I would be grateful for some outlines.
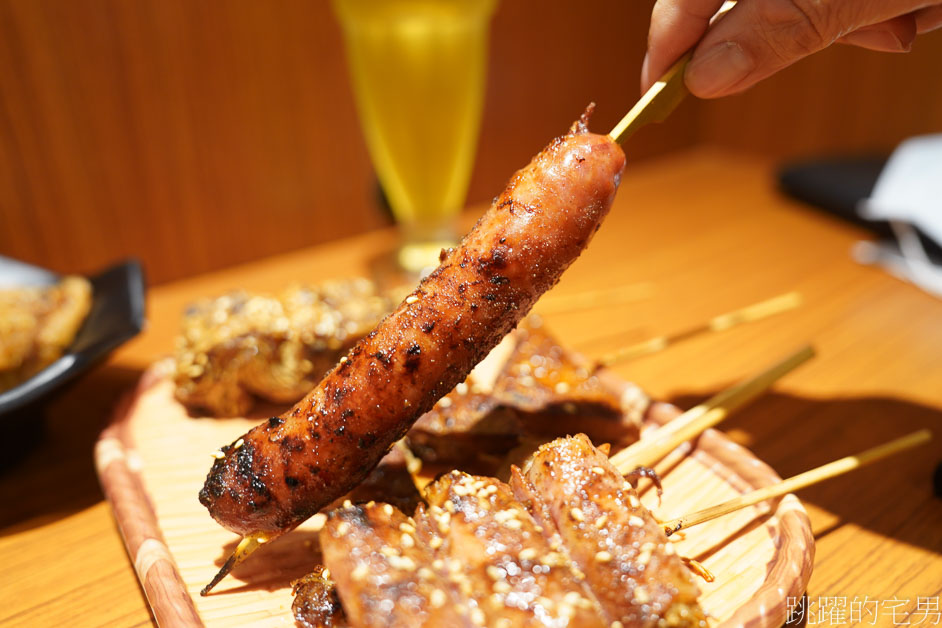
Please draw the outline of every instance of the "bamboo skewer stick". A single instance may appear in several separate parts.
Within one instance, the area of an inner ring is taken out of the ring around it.
[[[816,355],[812,346],[804,346],[759,374],[720,393],[703,403],[687,411],[660,429],[650,438],[640,440],[616,454],[611,460],[614,466],[625,475],[640,466],[651,466],[678,446],[719,423],[735,410],[756,398],[782,377]]]
[[[243,561],[261,545],[265,543],[269,540],[265,534],[261,533],[247,534],[241,539],[236,548],[213,578],[200,592],[200,596],[207,596],[212,589],[235,567]]]
[[[718,505],[671,520],[664,523],[665,531],[668,536],[682,529],[705,522],[765,500],[776,498],[795,491],[862,467],[884,458],[927,442],[933,437],[929,429],[923,429],[855,455],[848,456],[784,480],[774,485],[761,488]]]
[[[645,93],[608,135],[617,143],[623,143],[639,128],[650,122],[661,122],[675,109],[688,93],[684,81],[685,70],[693,55],[693,48],[678,59]],[[711,23],[727,12],[736,4],[735,0],[727,0],[712,18]]]
[[[646,92],[608,135],[617,143],[625,142],[638,128],[650,122],[661,122],[676,108],[686,95],[687,91],[684,85],[684,72],[693,52],[689,52],[684,55],[650,88]]]
[[[649,298],[653,293],[653,286],[649,283],[639,283],[635,284],[605,289],[585,291],[569,295],[547,295],[538,301],[534,309],[539,315],[570,313],[584,310],[635,302]]]
[[[402,454],[406,462],[406,469],[415,487],[420,495],[424,495],[424,488],[431,482],[432,478],[421,474],[423,467],[423,461],[415,455],[406,442],[405,437],[396,442],[395,446]]]
[[[789,292],[751,305],[716,316],[703,324],[675,334],[659,336],[618,350],[602,356],[596,361],[597,367],[610,366],[617,362],[632,359],[660,351],[673,344],[704,333],[724,331],[741,324],[756,321],[798,307],[803,300],[799,292]]]

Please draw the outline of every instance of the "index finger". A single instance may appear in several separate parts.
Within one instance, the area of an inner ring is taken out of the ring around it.
[[[652,11],[648,40],[648,50],[642,68],[641,85],[643,94],[682,55],[693,47],[702,37],[709,26],[711,19],[723,5],[724,0],[657,0]]]

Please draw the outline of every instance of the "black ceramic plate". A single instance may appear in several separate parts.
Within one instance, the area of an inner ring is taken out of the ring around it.
[[[145,289],[141,266],[135,261],[125,261],[88,278],[93,288],[92,303],[89,313],[72,344],[59,359],[28,380],[9,390],[0,393],[0,418],[46,396],[90,367],[124,342],[138,334],[143,328]],[[0,288],[23,286],[49,285],[58,281],[61,275],[15,260],[0,256]]]

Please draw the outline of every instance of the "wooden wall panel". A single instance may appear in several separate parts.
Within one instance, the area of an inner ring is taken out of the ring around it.
[[[0,252],[62,271],[90,271],[124,255],[142,258],[152,282],[161,282],[374,228],[388,222],[376,203],[375,181],[355,116],[338,27],[326,0],[159,0],[0,0]],[[493,23],[488,94],[468,204],[485,203],[548,139],[564,130],[590,100],[599,103],[593,128],[607,130],[638,97],[638,75],[652,1],[588,0],[578,5],[564,0],[502,0]],[[937,79],[942,34],[922,38],[911,55],[892,56],[838,48],[801,63],[746,94],[716,102],[686,102],[667,124],[642,130],[627,147],[629,162],[705,140],[778,156],[889,146],[912,133],[942,130],[942,87]]]
[[[4,171],[0,200],[0,252],[61,269],[90,269],[122,255],[142,257],[153,280],[165,280],[357,232],[384,222],[372,206],[373,184],[365,149],[357,131],[338,32],[326,3],[299,0],[271,2],[212,2],[120,0],[14,0],[0,2],[0,170]]]
[[[887,152],[904,139],[915,134],[942,132],[942,30],[919,37],[909,54],[887,54],[839,45],[807,58],[740,95],[713,101],[696,103],[700,140],[786,158],[819,154]]]

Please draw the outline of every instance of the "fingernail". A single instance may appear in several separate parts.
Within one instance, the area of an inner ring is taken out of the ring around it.
[[[721,95],[741,81],[754,69],[755,63],[745,52],[740,45],[734,42],[724,42],[714,46],[705,52],[695,56],[686,70],[685,79],[688,89],[697,96],[707,98],[717,95]]]
[[[641,93],[646,92],[650,85],[649,80],[649,55],[650,54],[646,53],[641,67]]]
[[[909,52],[912,47],[912,42],[905,43],[893,32],[886,30],[860,30],[844,36],[841,41],[847,43],[857,46],[879,51],[890,52]]]

